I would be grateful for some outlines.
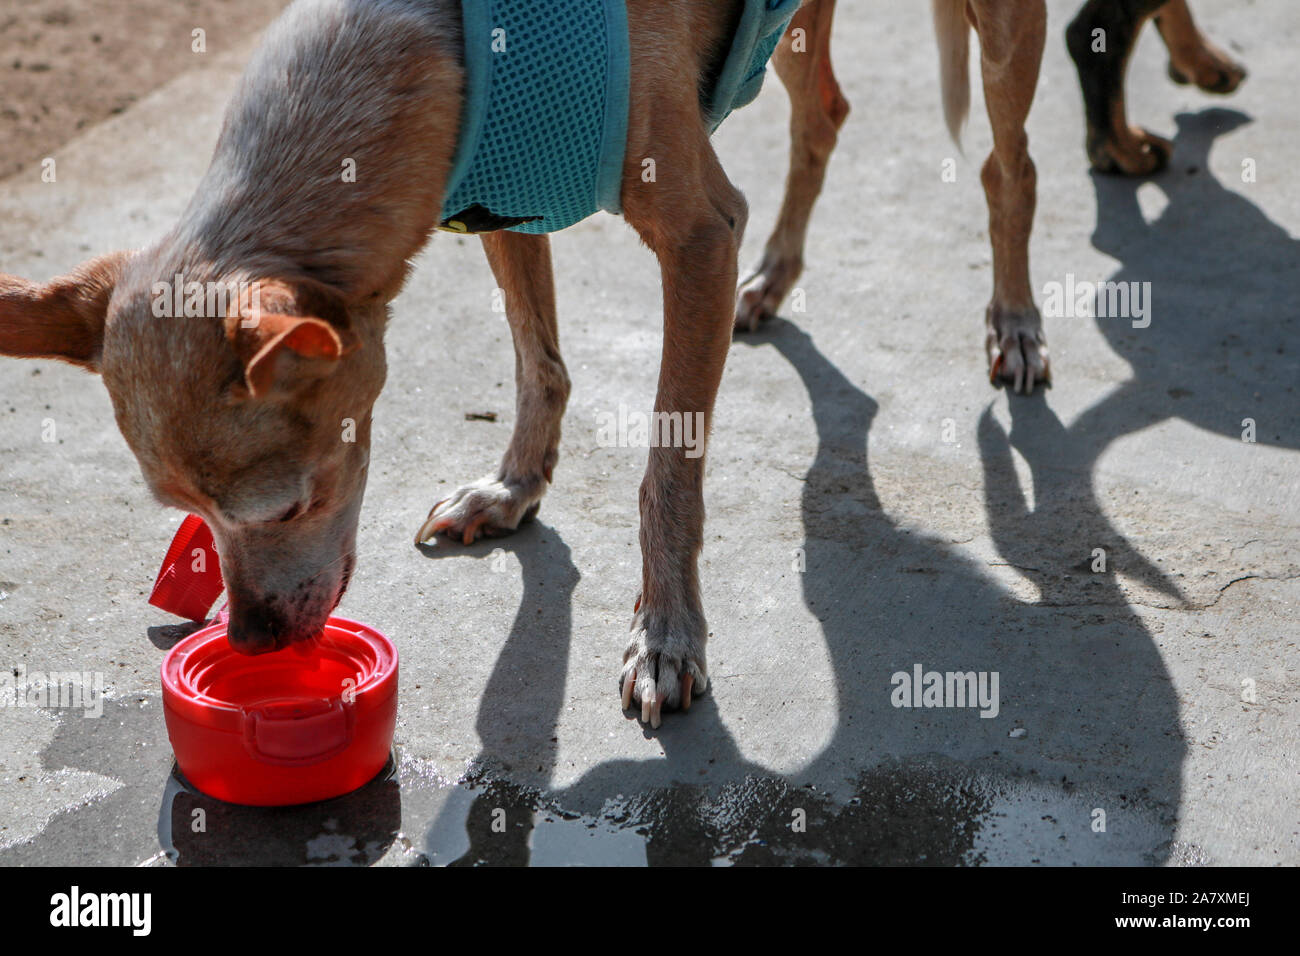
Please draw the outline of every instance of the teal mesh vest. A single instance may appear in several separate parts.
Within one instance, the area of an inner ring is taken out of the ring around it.
[[[441,214],[443,228],[459,232],[482,232],[505,228],[534,234],[558,231],[601,210],[619,214],[622,170],[627,138],[629,91],[629,50],[625,0],[462,0],[466,82],[465,106],[456,153]],[[705,120],[713,131],[734,110],[751,102],[760,90],[767,63],[801,0],[746,0],[739,27],[714,89],[704,98]]]

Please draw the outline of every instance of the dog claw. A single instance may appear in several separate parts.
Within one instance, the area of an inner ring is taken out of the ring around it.
[[[440,529],[439,526],[440,522],[435,516],[439,508],[445,503],[445,499],[436,503],[431,509],[427,517],[415,535],[414,544],[419,545],[427,541],[436,535]]]
[[[479,530],[488,522],[488,514],[480,514],[475,517],[466,525],[463,535],[463,544],[468,545],[472,544],[478,535]]]
[[[635,685],[636,673],[633,669],[624,679],[622,689],[622,709],[626,710],[631,707],[633,691]]]

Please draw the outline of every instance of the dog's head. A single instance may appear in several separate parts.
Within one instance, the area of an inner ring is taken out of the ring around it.
[[[61,359],[101,373],[111,397],[119,427],[138,460],[148,487],[161,502],[202,515],[214,532],[230,603],[230,643],[247,654],[269,651],[317,634],[345,591],[354,563],[356,529],[366,479],[372,407],[386,377],[382,343],[383,303],[357,309],[328,287],[306,279],[237,279],[162,268],[157,256],[118,254],[91,261],[69,275],[41,285],[0,275],[0,354]]]

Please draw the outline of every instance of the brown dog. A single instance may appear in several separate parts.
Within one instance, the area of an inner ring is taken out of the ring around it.
[[[158,499],[204,516],[215,534],[230,597],[230,640],[247,653],[273,649],[316,634],[348,585],[368,459],[371,411],[385,379],[383,331],[410,260],[438,223],[455,151],[465,87],[456,0],[299,0],[271,27],[230,108],[210,167],[177,227],[145,250],[104,256],[46,284],[0,276],[0,353],[62,359],[103,374],[120,428]],[[735,302],[737,255],[747,216],[745,200],[722,170],[701,115],[701,78],[713,74],[738,18],[742,0],[685,0],[666,18],[659,0],[627,0],[631,93],[620,201],[625,218],[661,260],[665,340],[655,412],[703,417],[706,433],[734,325],[751,326],[778,307],[800,271],[807,223],[847,107],[828,58],[834,0],[808,2],[790,25],[810,38],[806,53],[781,43],[775,65],[794,102],[792,164],[785,203],[759,272]],[[1029,284],[1026,249],[1034,203],[1034,175],[1023,128],[1036,80],[1045,27],[1042,0],[938,0],[936,11],[950,121],[955,128],[965,104],[967,22],[976,27],[995,146],[981,174],[989,201],[995,280],[987,318],[990,373],[1026,390],[1048,375],[1047,355]],[[559,350],[549,243],[547,237],[500,230],[481,237],[492,269],[503,290],[517,356],[517,419],[499,469],[435,505],[416,540],[442,533],[464,540],[510,532],[537,510],[555,465],[569,381]],[[652,446],[640,496],[643,576],[622,675],[623,702],[657,727],[663,708],[684,707],[707,686],[705,621],[696,569],[703,533],[703,456],[669,444]],[[654,156],[668,175],[644,181],[641,157]],[[364,173],[348,183],[337,175],[342,156]],[[175,282],[177,293],[160,315],[158,290]]]
[[[931,0],[939,48],[944,113],[955,140],[969,108],[968,31],[974,28],[980,45],[980,66],[995,146],[980,171],[988,205],[994,272],[993,297],[986,311],[986,350],[991,381],[1005,381],[1017,391],[1031,391],[1036,383],[1050,381],[1050,364],[1040,315],[1033,301],[1028,264],[1028,245],[1035,205],[1036,176],[1023,127],[1034,96],[1044,44],[1046,10],[1041,0]],[[1168,159],[1169,141],[1126,123],[1123,91],[1124,70],[1142,25],[1153,16],[1170,54],[1169,74],[1178,83],[1194,82],[1207,92],[1232,93],[1247,73],[1198,31],[1185,0],[1087,0],[1067,32],[1068,46],[1077,66],[1087,114],[1089,158],[1098,171],[1138,175],[1158,171]],[[803,28],[812,39],[810,56],[798,55],[788,43],[778,48],[773,63],[791,98],[791,160],[784,201],[760,265],[742,287],[736,318],[737,330],[752,330],[777,311],[802,271],[807,228],[839,130],[850,110],[830,66],[830,38],[836,0],[807,0],[790,26],[791,31]]]

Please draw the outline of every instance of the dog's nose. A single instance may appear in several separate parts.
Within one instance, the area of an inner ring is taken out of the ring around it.
[[[286,645],[288,628],[284,617],[271,608],[256,604],[240,608],[232,601],[230,615],[227,626],[227,637],[232,647],[241,654],[255,655],[274,651]]]

